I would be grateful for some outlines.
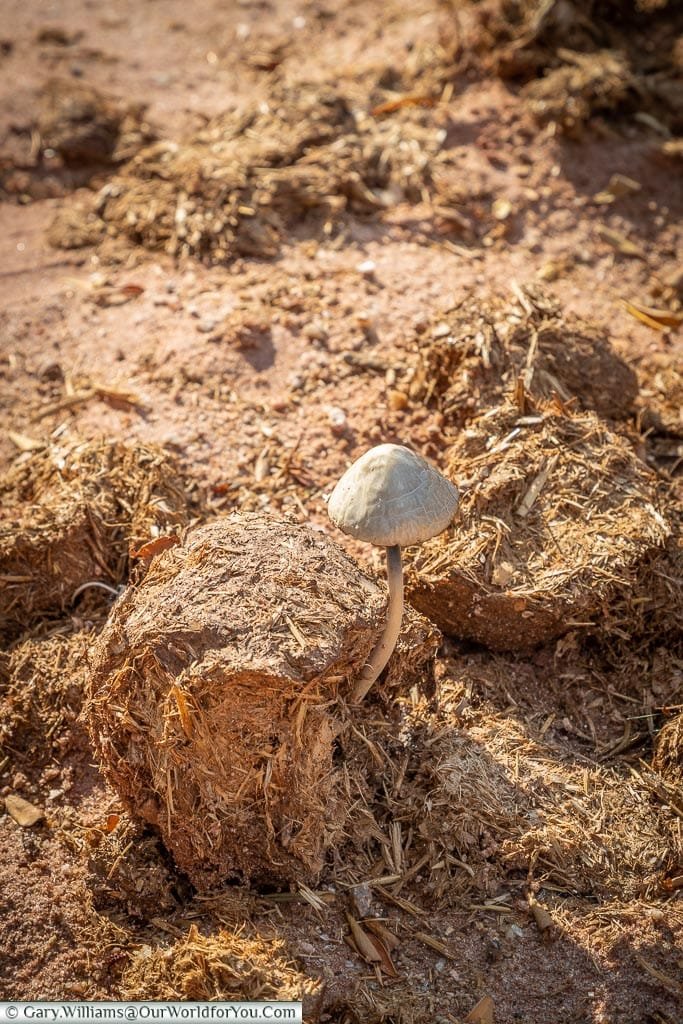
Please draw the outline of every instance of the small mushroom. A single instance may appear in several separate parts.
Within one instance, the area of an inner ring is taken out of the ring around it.
[[[386,665],[398,639],[403,609],[403,576],[400,547],[423,542],[443,531],[453,519],[458,504],[458,489],[422,457],[402,445],[382,444],[369,450],[356,461],[339,480],[329,499],[328,514],[337,527],[352,537],[386,548],[389,600],[386,625],[383,634],[364,667],[353,693],[354,701],[362,700]]]

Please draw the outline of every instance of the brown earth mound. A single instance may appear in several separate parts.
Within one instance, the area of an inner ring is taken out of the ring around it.
[[[391,190],[417,199],[444,138],[420,108],[400,112],[399,119],[381,120],[352,111],[346,99],[331,89],[302,85],[295,89],[277,88],[268,104],[255,104],[245,112],[220,115],[187,142],[160,142],[144,149],[98,195],[92,203],[78,211],[68,207],[58,215],[49,233],[52,245],[73,245],[79,218],[84,239],[92,238],[97,227],[150,249],[160,249],[175,255],[192,255],[212,263],[222,263],[238,256],[274,256],[287,226],[314,210],[331,217],[348,207],[362,213],[385,208]],[[410,124],[409,139],[401,146],[403,121]]]
[[[255,514],[234,515],[197,528],[180,547],[155,558],[139,588],[129,590],[118,601],[94,652],[88,725],[105,774],[131,811],[157,826],[174,859],[199,888],[235,875],[268,880],[313,879],[322,867],[326,849],[341,835],[350,799],[333,759],[335,739],[344,725],[343,698],[383,628],[386,594],[328,539],[311,529]],[[433,628],[412,618],[387,676],[409,686],[415,681],[414,669],[424,675],[438,643]]]
[[[575,398],[583,408],[593,410],[605,417],[619,419],[629,415],[638,391],[637,375],[614,351],[605,332],[571,315],[565,315],[552,295],[538,287],[517,289],[513,302],[498,298],[470,299],[438,317],[416,337],[419,348],[418,362],[410,387],[411,398],[428,403],[436,402],[447,427],[460,427],[468,420],[512,394],[522,383],[526,393],[536,399],[558,396],[563,402]]]
[[[614,434],[592,413],[571,414],[553,402],[545,404],[534,415],[522,415],[511,402],[475,420],[451,450],[448,461],[448,476],[465,484],[459,519],[450,530],[421,547],[413,556],[408,575],[409,596],[415,606],[450,634],[480,641],[494,649],[511,650],[529,648],[581,624],[587,625],[605,600],[632,584],[643,558],[665,542],[671,528],[657,508],[656,477],[645,468],[625,441]]]
[[[86,584],[104,584],[113,588],[126,580],[130,545],[136,546],[187,522],[187,503],[180,478],[170,458],[157,446],[87,443],[68,448],[52,447],[11,468],[0,480],[0,581],[0,634],[13,635],[35,624],[42,617],[63,612]]]

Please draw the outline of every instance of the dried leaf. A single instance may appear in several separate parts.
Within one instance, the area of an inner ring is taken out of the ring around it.
[[[372,919],[368,919],[363,922],[365,928],[370,931],[379,938],[389,950],[393,950],[397,948],[401,945],[401,940],[385,926],[382,922]]]
[[[142,294],[144,290],[143,286],[132,284],[128,284],[120,287],[116,287],[112,288],[106,287],[99,289],[94,295],[92,300],[94,304],[103,307],[121,306]]]
[[[484,996],[473,1008],[465,1018],[465,1024],[494,1024],[494,1003],[490,996]]]
[[[382,958],[375,945],[359,923],[348,912],[346,916],[351,932],[351,936],[356,947],[361,956],[368,962],[373,963],[381,963]]]
[[[676,328],[683,324],[683,313],[675,313],[671,311],[647,306],[626,300],[623,300],[623,306],[631,315],[651,328],[658,330],[664,330],[668,327]]]
[[[374,107],[371,111],[371,115],[375,117],[394,112],[405,107],[413,106],[430,107],[434,107],[438,101],[435,98],[427,96],[411,95],[406,95],[399,98],[385,102]]]
[[[120,820],[120,815],[113,813],[107,816],[106,822],[102,830],[107,834],[108,834],[114,831],[118,825]]]
[[[368,938],[376,950],[380,957],[379,965],[386,975],[390,977],[398,977],[398,973],[391,959],[389,951],[380,938],[375,935],[367,935]]]
[[[143,293],[145,289],[142,285],[132,283],[121,286],[121,291],[125,294],[130,296],[135,297]]]
[[[163,551],[175,546],[180,543],[180,538],[175,533],[158,537],[144,544],[137,549],[131,547],[129,554],[131,558],[140,559],[150,559]]]

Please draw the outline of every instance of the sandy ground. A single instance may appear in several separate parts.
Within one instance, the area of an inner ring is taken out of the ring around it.
[[[37,171],[29,165],[37,90],[53,75],[86,82],[115,96],[146,104],[145,122],[159,138],[181,140],[217,114],[268,96],[274,83],[333,82],[361,103],[364,86],[407,59],[418,41],[437,45],[449,16],[448,7],[308,0],[227,4],[74,0],[38,5],[6,0],[1,29],[0,143],[13,174],[0,209],[0,460],[7,467],[19,456],[15,435],[39,443],[106,438],[159,443],[177,456],[202,515],[241,507],[305,517],[328,531],[324,498],[351,458],[384,439],[409,444],[439,462],[452,439],[437,409],[404,399],[422,325],[471,296],[512,295],[513,287],[541,282],[566,310],[607,329],[615,349],[640,374],[642,412],[663,400],[656,374],[681,364],[681,332],[654,330],[628,314],[620,299],[680,309],[675,283],[681,260],[683,193],[680,165],[661,157],[661,134],[628,112],[617,121],[598,115],[578,141],[537,125],[514,87],[480,70],[455,70],[446,99],[424,115],[444,131],[451,185],[474,234],[444,229],[431,201],[397,201],[378,217],[345,217],[330,228],[310,218],[294,226],[274,259],[241,258],[213,268],[115,240],[110,246],[58,251],[46,239],[55,212],[88,193],[54,163]],[[0,990],[5,998],[55,998],[186,995],[180,967],[172,977],[143,972],[146,950],[163,951],[168,964],[191,924],[210,937],[244,919],[263,941],[285,940],[284,954],[302,975],[325,981],[320,1021],[460,1021],[484,995],[493,999],[496,1022],[675,1022],[683,986],[683,915],[680,897],[651,882],[658,870],[675,877],[681,820],[652,797],[651,818],[638,827],[659,829],[671,848],[667,862],[623,868],[622,884],[572,880],[505,856],[502,837],[484,827],[467,853],[432,834],[432,853],[401,894],[417,911],[375,895],[375,912],[391,920],[402,941],[394,958],[399,978],[380,982],[344,941],[346,892],[329,877],[320,886],[330,900],[315,908],[295,893],[291,903],[240,890],[197,896],[150,834],[141,832],[97,859],[87,837],[120,807],[98,773],[72,697],[53,734],[34,745],[17,743],[15,730],[0,761],[2,794],[16,792],[46,809],[46,825],[23,830],[7,815],[0,817]],[[601,758],[586,732],[585,690],[562,682],[562,651],[554,647],[502,663],[473,648],[448,641],[440,659],[445,704],[428,712],[415,707],[416,758],[447,729],[459,728],[499,765],[531,742],[561,770],[610,771],[627,790],[651,742]],[[675,686],[660,697],[649,675],[610,699],[617,710],[600,721],[599,748],[609,751],[622,737],[625,712],[677,703]],[[68,669],[82,683],[74,650],[86,650],[106,605],[95,602],[63,623]],[[680,439],[670,436],[639,448],[667,484],[681,461]],[[254,304],[270,313],[245,345],[235,345],[223,329],[227,317],[248,322]],[[437,849],[467,863],[466,882],[436,884]],[[594,199],[616,173],[637,181],[640,189],[605,206]],[[631,813],[622,808],[614,819],[595,817],[596,842],[608,850]],[[64,398],[95,383],[128,392],[136,401],[117,402],[103,391],[71,404]],[[434,785],[411,759],[416,799],[428,801]],[[553,926],[541,929],[529,910],[529,893],[551,910]],[[504,718],[519,732],[503,755],[494,741]],[[45,667],[38,657],[27,685],[40,686]],[[104,184],[112,168],[97,170],[89,188]],[[368,552],[347,544],[347,549],[377,569]],[[216,996],[227,989],[207,966]],[[286,461],[286,486],[271,482]],[[415,935],[435,936],[441,952]]]

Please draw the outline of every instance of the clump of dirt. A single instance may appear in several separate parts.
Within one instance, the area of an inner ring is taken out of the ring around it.
[[[150,833],[139,823],[124,813],[112,811],[101,821],[88,825],[78,837],[87,870],[88,885],[92,893],[94,908],[110,911],[112,907],[125,911],[127,917],[134,921],[176,910],[179,903],[177,877],[171,866],[166,863],[161,850],[158,836]]]
[[[55,248],[67,249],[77,249],[97,244],[105,235],[105,226],[102,221],[95,213],[76,207],[65,207],[61,208],[58,214],[49,225],[46,234],[47,241]]]
[[[52,150],[60,156],[66,166],[102,165],[125,161],[151,139],[151,133],[144,121],[145,105],[127,103],[102,94],[88,83],[71,79],[52,79],[43,87],[36,125],[40,138],[42,151]]]
[[[683,714],[679,713],[664,725],[657,738],[652,762],[653,768],[661,774],[667,782],[671,784],[674,790],[679,790],[683,784]]]
[[[439,315],[417,332],[418,359],[410,385],[410,397],[428,404],[434,401],[443,415],[445,426],[457,428],[521,388],[535,400],[558,396],[563,403],[574,399],[583,407],[613,420],[629,416],[639,389],[636,374],[614,351],[604,330],[599,329],[573,315],[566,315],[552,294],[538,287],[518,288],[512,301],[498,297],[468,298],[462,304]]]
[[[660,644],[667,645],[673,655],[678,649],[683,654],[683,639],[680,635],[680,624],[683,619],[683,521],[674,490],[669,493],[663,486],[656,504],[665,510],[671,533],[662,546],[652,551],[639,563],[637,575],[628,591],[620,591],[607,606],[598,631],[595,635],[606,651],[612,643],[616,645],[614,664],[623,662],[623,640],[627,641],[636,656],[646,647],[654,647]]]
[[[126,999],[251,1000],[304,1001],[307,1019],[317,1019],[323,992],[321,982],[304,974],[286,954],[286,944],[280,940],[246,935],[239,929],[223,928],[209,935],[202,935],[193,924],[185,936],[164,947],[141,946],[135,953],[123,975],[122,986]]]
[[[679,5],[667,2],[639,3],[597,2],[586,0],[497,0],[482,7],[472,44],[485,64],[505,78],[526,82],[523,92],[539,120],[556,124],[561,130],[577,135],[593,114],[637,110],[654,116],[672,132],[680,131],[683,90],[675,42],[683,27],[683,19]]]
[[[538,80],[530,83],[522,90],[531,110],[538,120],[543,123],[553,122],[569,133],[578,131],[595,114],[614,110],[624,102],[632,85],[632,80],[627,61],[620,54],[608,51],[586,54],[561,48],[557,52],[563,64]]]
[[[9,654],[0,656],[0,762],[5,754],[11,755],[15,766],[31,773],[75,753],[77,749],[87,752],[90,745],[78,720],[82,709],[87,671],[87,651],[93,635],[85,629],[67,635],[59,634],[42,638],[28,639],[14,647]]]
[[[641,409],[641,422],[644,429],[658,436],[665,436],[678,439],[683,438],[683,376],[677,366],[672,364],[670,353],[663,354],[651,354],[641,370],[641,386],[638,404]]]
[[[109,173],[154,139],[154,133],[145,120],[145,104],[128,102],[102,93],[90,84],[74,79],[50,78],[40,89],[36,98],[36,113],[29,121],[16,127],[13,150],[6,153],[0,168],[0,194],[9,198],[18,197],[24,202],[31,198],[46,198],[86,185],[100,175]],[[80,244],[89,244],[98,239],[91,233]]]
[[[188,518],[187,499],[174,461],[157,446],[96,443],[84,443],[67,447],[53,446],[18,463],[0,479],[0,577],[4,583],[0,597],[0,630],[9,637],[35,624],[42,617],[59,614],[72,605],[81,587],[102,584],[115,588],[127,578],[130,547],[146,543],[159,534],[184,525]]]
[[[323,866],[326,849],[341,837],[350,799],[333,758],[335,742],[345,719],[343,699],[382,630],[387,595],[324,535],[304,527],[249,513],[215,521],[192,532],[184,544],[154,559],[142,583],[119,599],[95,648],[88,713],[90,732],[105,774],[132,812],[156,826],[178,865],[201,888],[236,875],[270,881],[315,878]],[[435,631],[425,623],[416,630],[408,619],[408,630],[390,665],[388,676],[408,686],[427,670],[437,645]]]
[[[185,142],[160,142],[141,151],[88,205],[60,213],[50,229],[50,243],[59,246],[78,236],[73,225],[79,215],[84,221],[83,238],[91,237],[98,217],[103,230],[150,249],[159,249],[174,255],[192,255],[210,263],[222,263],[239,256],[273,256],[289,226],[314,211],[330,219],[348,208],[363,213],[381,210],[397,195],[419,198],[445,137],[417,107],[400,112],[400,116],[386,121],[352,110],[347,100],[334,90],[308,85],[275,89],[268,103],[255,104],[245,112],[225,114],[211,120],[203,130]]]
[[[656,477],[639,461],[626,441],[611,432],[593,413],[573,413],[553,402],[542,404],[530,415],[509,402],[474,420],[449,452],[447,471],[452,480],[466,481],[458,519],[450,530],[422,546],[409,561],[408,585],[411,602],[449,634],[476,640],[495,649],[525,649],[589,621],[609,597],[632,584],[642,560],[665,542],[672,529],[658,508]]]

